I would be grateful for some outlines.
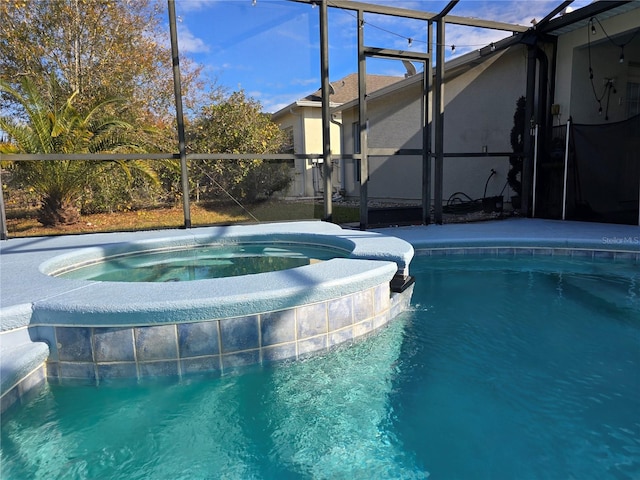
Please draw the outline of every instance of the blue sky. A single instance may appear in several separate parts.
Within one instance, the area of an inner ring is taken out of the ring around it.
[[[260,101],[267,112],[274,112],[318,89],[320,85],[319,7],[283,0],[249,0],[176,0],[180,52],[203,66],[206,75],[231,91],[242,89],[250,96]],[[450,14],[531,26],[531,19],[539,20],[562,2],[547,0],[462,0]],[[366,15],[364,37],[367,46],[426,52],[426,22],[376,15]],[[335,81],[357,70],[356,25],[355,12],[329,8],[329,44],[330,80]],[[446,31],[447,58],[458,56],[510,35],[508,32],[448,25]],[[384,4],[436,13],[447,5],[449,1],[405,0],[368,0],[368,3]],[[401,63],[387,60],[368,60],[367,73],[401,75],[405,72]],[[577,0],[571,5],[575,9],[587,5],[590,0]],[[412,38],[412,46],[408,45],[408,38]]]

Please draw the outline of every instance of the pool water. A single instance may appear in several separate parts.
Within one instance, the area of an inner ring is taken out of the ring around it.
[[[3,419],[1,445],[2,480],[31,478],[180,479],[228,478],[233,479],[525,479],[558,478],[567,479],[638,478],[640,459],[640,269],[635,264],[548,258],[451,256],[447,257],[419,257],[411,263],[416,282],[412,308],[378,334],[348,347],[302,361],[251,368],[217,377],[102,384],[98,386],[49,386],[27,405],[10,411]]]
[[[195,247],[128,254],[67,269],[55,275],[64,278],[99,281],[132,282],[159,282],[186,281],[227,277],[268,272],[289,269],[333,258],[346,256],[346,252],[333,248],[317,246],[299,245],[233,244],[202,247]]]

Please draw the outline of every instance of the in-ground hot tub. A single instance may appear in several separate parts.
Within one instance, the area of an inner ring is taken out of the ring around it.
[[[272,243],[235,241],[220,241],[215,244],[174,248],[162,248],[138,252],[119,254],[110,258],[101,256],[93,261],[85,262],[65,267],[53,275],[63,278],[103,281],[132,282],[163,282],[192,281],[271,272],[304,266],[336,258],[348,257],[349,250],[322,245],[310,245],[277,241]]]
[[[48,379],[101,381],[111,378],[139,378],[147,376],[182,375],[205,372],[223,372],[233,368],[262,362],[300,358],[364,336],[386,324],[407,306],[412,292],[408,268],[414,249],[405,241],[371,232],[351,231],[323,222],[292,223],[208,228],[148,234],[129,234],[128,241],[97,242],[91,237],[72,239],[73,249],[51,249],[37,265],[37,272],[29,272],[35,288],[56,290],[54,295],[43,294],[32,303],[28,329],[32,341],[45,341],[51,350],[46,364]],[[244,275],[186,281],[105,281],[62,278],[55,275],[76,270],[78,266],[110,260],[115,262],[148,252],[182,252],[221,245],[225,246],[256,245],[273,249],[315,249],[330,253],[328,257],[289,269]]]

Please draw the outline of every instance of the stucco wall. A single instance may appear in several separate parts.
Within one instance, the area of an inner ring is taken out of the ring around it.
[[[294,148],[294,154],[323,154],[322,125],[322,111],[319,103],[318,106],[301,106],[293,107],[287,112],[280,112],[273,120],[284,130],[291,128],[293,132]],[[323,188],[323,182],[320,172],[321,166],[312,160],[299,159],[295,161],[294,181],[289,193],[291,196],[311,197],[319,194]],[[332,123],[330,129],[332,153],[338,155],[341,151],[341,129],[338,124]],[[341,178],[338,160],[334,161],[333,184],[335,192],[340,188]]]
[[[596,35],[592,34],[590,24],[558,38],[558,60],[556,79],[556,103],[560,105],[560,122],[565,124],[570,115],[575,123],[597,124],[605,122],[607,95],[602,100],[603,114],[599,115],[596,97],[601,97],[604,90],[605,78],[615,78],[615,91],[610,93],[608,115],[611,122],[627,119],[627,85],[629,69],[632,62],[640,63],[640,35],[636,35],[631,42],[624,47],[624,63],[619,62],[621,49],[608,39],[607,35],[620,45],[629,41],[640,24],[640,9],[635,9],[624,14],[595,22]],[[591,51],[591,65],[594,75],[592,87],[589,77],[589,42]]]
[[[445,83],[445,152],[481,153],[485,146],[488,152],[510,152],[509,136],[517,99],[525,94],[526,76],[526,56],[523,47],[518,46],[492,58]],[[372,95],[367,105],[369,122],[369,146],[389,148],[421,148],[420,115],[421,82],[417,81],[398,91],[381,96]],[[506,176],[509,166],[507,158],[445,158],[443,196],[445,201],[455,192],[463,192],[473,199],[482,198],[486,181],[493,167],[496,171],[487,188],[487,196],[499,195],[506,182]],[[370,158],[370,198],[391,198],[420,200],[422,171],[420,157],[395,157],[389,160]],[[343,145],[345,152],[353,152],[354,145],[351,124],[357,120],[357,107],[344,110]],[[353,162],[348,162],[346,170],[347,194],[355,196],[359,195]],[[506,188],[505,197],[511,196]]]

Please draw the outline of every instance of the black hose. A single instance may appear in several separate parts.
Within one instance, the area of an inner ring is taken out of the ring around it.
[[[474,200],[468,195],[463,192],[456,192],[450,196],[445,207],[443,207],[443,212],[448,213],[469,213],[481,210],[483,209],[483,200],[486,196],[489,180],[498,173],[493,169],[492,169],[485,183],[483,198]],[[467,198],[464,202],[460,197]]]
[[[492,177],[494,175],[497,173],[494,169],[491,169],[491,172],[488,178],[487,179],[485,184],[483,198],[486,198],[486,194],[489,181]]]

